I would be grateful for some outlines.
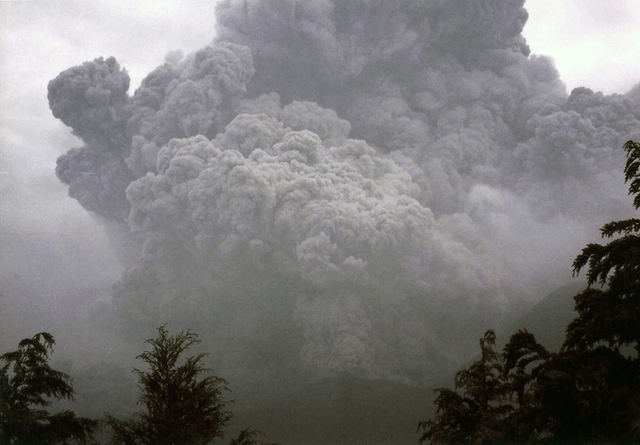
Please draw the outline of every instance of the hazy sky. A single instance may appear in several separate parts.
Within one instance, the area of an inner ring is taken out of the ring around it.
[[[55,330],[56,324],[65,323],[65,314],[104,297],[108,284],[119,277],[119,266],[100,230],[78,203],[66,196],[66,189],[54,175],[55,161],[67,148],[79,145],[66,127],[51,115],[46,98],[47,83],[65,69],[100,56],[114,56],[132,77],[131,94],[150,70],[162,63],[167,52],[178,49],[187,53],[206,45],[215,34],[214,2],[202,0],[163,1],[69,0],[26,0],[22,1],[0,1],[0,151],[0,289],[31,294],[30,300],[18,302],[5,295],[0,302],[0,337],[8,342],[32,333],[35,328]],[[636,0],[529,0],[526,5],[531,15],[524,32],[533,53],[551,55],[569,89],[582,85],[608,93],[624,93],[640,80],[640,2]],[[30,317],[33,322],[18,322],[19,329],[10,332],[3,320]],[[90,297],[73,294],[72,289],[98,285]],[[39,317],[45,317],[50,324],[43,327]],[[55,272],[56,281],[50,281],[51,272]]]
[[[602,91],[608,94],[625,92],[632,86],[640,81],[640,67],[637,62],[640,58],[640,2],[633,0],[573,0],[565,1],[541,0],[528,0],[525,5],[529,13],[529,19],[523,33],[528,41],[533,53],[552,56],[561,75],[569,90],[579,86],[586,86],[596,91]]]

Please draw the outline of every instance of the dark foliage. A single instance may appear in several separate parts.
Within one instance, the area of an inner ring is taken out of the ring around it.
[[[611,238],[617,235],[624,235],[604,245],[590,243],[575,260],[573,264],[574,273],[578,274],[588,264],[587,278],[589,286],[586,290],[575,297],[577,311],[579,315],[568,327],[564,349],[591,349],[602,343],[613,349],[617,350],[622,347],[634,348],[636,357],[640,351],[640,219],[633,218],[627,220],[610,222],[602,227],[601,231],[603,238]],[[640,144],[629,140],[624,147],[627,152],[627,160],[625,168],[625,181],[630,183],[629,194],[634,194],[634,206],[637,210],[640,206]]]
[[[69,376],[50,367],[48,363],[55,341],[51,334],[43,332],[29,338],[23,339],[19,344],[17,350],[3,354],[0,358],[4,365],[0,369],[0,445],[51,445],[77,443],[94,443],[92,435],[99,425],[98,421],[77,416],[73,411],[66,410],[52,415],[45,408],[51,405],[51,399],[59,400],[64,399],[73,400],[74,393]]]
[[[640,219],[634,218],[626,220],[609,222],[601,228],[603,238],[619,237],[604,245],[588,244],[573,262],[573,270],[576,275],[587,265],[588,288],[575,296],[575,308],[578,315],[568,326],[565,342],[560,355],[570,357],[574,380],[570,391],[577,394],[579,405],[588,407],[582,410],[580,437],[596,438],[604,441],[626,443],[634,440],[640,442],[639,429],[640,419]],[[633,204],[636,210],[640,207],[640,144],[629,140],[624,147],[627,153],[627,161],[625,167],[625,182],[630,183],[629,194],[634,196]]]
[[[500,377],[502,370],[498,354],[492,349],[495,345],[495,333],[488,330],[479,341],[481,353],[480,359],[472,364],[469,368],[458,372],[454,380],[455,389],[459,392],[443,388],[436,389],[437,395],[435,402],[438,407],[435,421],[420,422],[419,429],[425,430],[421,437],[420,442],[429,440],[434,444],[463,443],[471,443],[477,440],[493,442],[501,439],[499,423],[502,417],[504,408],[499,402],[501,398]]]
[[[525,330],[520,330],[511,336],[502,353],[502,364],[503,372],[501,379],[503,398],[507,413],[502,423],[503,439],[504,443],[526,443],[534,439],[538,439],[546,436],[545,421],[544,415],[541,411],[541,403],[536,379],[542,366],[547,363],[551,355],[542,345],[538,343],[533,335]]]
[[[211,443],[217,438],[222,437],[224,428],[233,415],[225,409],[230,402],[223,398],[224,392],[228,391],[224,380],[211,374],[211,370],[201,363],[207,354],[199,354],[185,359],[179,364],[182,354],[193,345],[199,343],[197,336],[189,331],[172,336],[162,326],[158,330],[158,338],[147,340],[152,349],[137,356],[149,366],[148,370],[133,369],[139,378],[140,398],[138,403],[145,408],[142,412],[136,413],[132,419],[123,421],[108,415],[106,421],[113,431],[111,444],[126,445],[203,445]]]
[[[454,380],[455,390],[440,388],[435,390],[438,394],[435,400],[437,407],[436,419],[420,423],[418,428],[424,430],[419,442],[429,441],[433,444],[456,444],[525,443],[532,437],[540,434],[539,427],[541,420],[537,409],[539,405],[533,385],[534,375],[531,371],[537,369],[550,355],[527,330],[522,330],[513,335],[501,354],[494,351],[495,335],[493,331],[487,331],[480,340],[481,357],[468,368],[457,373]]]
[[[229,445],[282,445],[278,443],[265,443],[258,439],[258,437],[262,437],[265,435],[260,431],[251,429],[250,427],[243,430],[239,433],[238,437],[229,441]]]
[[[587,265],[588,288],[574,297],[577,316],[567,327],[565,341],[559,353],[549,353],[527,331],[519,331],[511,337],[500,358],[486,345],[493,346],[495,338],[490,330],[481,341],[481,359],[456,375],[454,382],[456,391],[442,388],[436,389],[436,420],[420,423],[418,428],[424,430],[420,442],[430,440],[433,444],[488,443],[506,443],[619,444],[640,443],[640,219],[609,222],[600,230],[604,239],[620,235],[606,245],[588,244],[573,262],[573,270],[576,275]],[[634,208],[640,209],[640,144],[629,140],[624,147],[627,152],[624,181],[630,182],[629,194],[634,195]]]
[[[637,413],[637,384],[639,377],[636,366],[616,351],[603,346],[593,350],[566,350],[556,354],[538,370],[536,382],[538,397],[541,402],[541,413],[544,418],[548,435],[558,443],[595,443],[624,444],[638,442],[633,436],[632,425]]]

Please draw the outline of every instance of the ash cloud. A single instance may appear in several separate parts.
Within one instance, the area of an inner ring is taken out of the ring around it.
[[[74,199],[108,223],[113,239],[124,239],[137,253],[113,292],[113,322],[128,330],[173,319],[201,326],[218,342],[216,358],[230,367],[258,358],[256,343],[282,359],[277,366],[302,366],[322,372],[351,372],[359,375],[416,382],[461,359],[476,337],[457,331],[482,329],[561,282],[588,231],[628,210],[622,175],[624,141],[640,138],[640,100],[636,89],[628,94],[607,96],[580,87],[568,95],[550,59],[532,55],[521,33],[527,18],[523,0],[444,1],[316,0],[310,2],[223,0],[217,6],[217,38],[207,47],[186,57],[172,52],[164,64],[150,73],[133,96],[128,96],[129,78],[113,58],[96,60],[65,71],[49,84],[50,108],[85,144],[60,157],[56,173]]]

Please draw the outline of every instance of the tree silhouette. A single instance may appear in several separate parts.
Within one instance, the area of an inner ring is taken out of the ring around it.
[[[621,221],[614,221],[604,225],[601,230],[602,238],[611,238],[617,235],[625,235],[604,245],[596,244],[588,244],[573,262],[573,270],[576,275],[588,264],[588,288],[575,297],[578,317],[568,326],[565,349],[592,348],[603,344],[615,350],[627,346],[635,349],[636,358],[640,352],[640,219],[632,218]],[[630,182],[629,195],[635,195],[633,203],[635,209],[640,208],[640,143],[629,141],[623,146],[627,152],[627,160],[625,168],[625,182]]]
[[[537,377],[552,356],[542,345],[538,343],[534,335],[523,329],[512,335],[502,351],[502,366],[503,372],[501,378],[502,392],[504,396],[503,401],[507,414],[502,422],[503,438],[504,443],[528,443],[546,436],[546,425],[545,418],[541,411],[542,406],[537,383]]]
[[[565,341],[558,353],[549,353],[527,331],[519,331],[510,338],[499,361],[491,348],[495,342],[495,336],[488,330],[481,342],[481,359],[457,374],[454,380],[456,390],[462,389],[462,393],[440,388],[436,397],[437,413],[434,421],[421,422],[418,429],[425,429],[420,440],[443,444],[466,443],[602,443],[617,444],[640,443],[640,218],[609,222],[600,230],[604,239],[620,235],[605,245],[588,244],[572,263],[576,275],[587,265],[587,288],[574,297],[577,316],[567,327]],[[629,194],[635,195],[633,203],[636,210],[640,208],[640,144],[629,140],[624,147],[626,151],[625,182],[630,182]]]
[[[500,378],[502,371],[499,354],[493,350],[496,338],[494,331],[488,330],[479,341],[480,347],[480,359],[472,364],[469,368],[459,371],[454,378],[455,390],[461,390],[462,394],[456,391],[445,388],[436,389],[437,396],[434,402],[437,406],[437,412],[435,421],[430,420],[419,424],[419,429],[425,430],[420,439],[421,443],[428,440],[433,444],[472,443],[479,441],[492,442],[501,440],[501,428],[499,424],[505,407],[499,403],[502,395]]]
[[[260,431],[251,429],[251,427],[248,427],[240,432],[237,438],[229,440],[229,445],[282,445],[278,443],[265,443],[257,438],[265,435]]]
[[[49,353],[53,352],[54,338],[51,334],[43,332],[20,341],[17,350],[3,354],[0,359],[4,363],[0,370],[0,445],[51,445],[73,443],[87,443],[94,442],[92,435],[99,425],[98,421],[76,416],[74,412],[67,410],[51,415],[45,408],[51,405],[51,399],[60,399],[74,400],[74,391],[71,385],[71,378],[66,374],[51,368],[48,363]]]
[[[224,380],[211,374],[211,370],[201,363],[208,354],[200,354],[186,358],[179,364],[182,354],[192,346],[200,342],[195,334],[188,331],[171,336],[163,326],[158,329],[158,337],[146,341],[152,348],[136,357],[148,364],[149,370],[133,369],[139,378],[140,397],[138,403],[145,407],[142,412],[135,413],[133,418],[124,421],[107,414],[106,423],[114,430],[110,443],[120,445],[205,445],[222,436],[224,428],[233,415],[225,407],[230,403],[223,398],[223,393],[228,390]]]
[[[602,227],[601,232],[603,239],[623,235],[605,244],[588,244],[577,257],[572,265],[576,275],[587,265],[588,288],[575,296],[575,309],[578,315],[568,326],[565,342],[562,348],[564,357],[569,357],[573,383],[561,396],[566,399],[568,392],[581,415],[576,432],[578,436],[623,443],[633,440],[633,430],[636,429],[635,439],[640,440],[637,433],[640,415],[640,218],[609,222]],[[629,141],[624,145],[627,155],[625,170],[625,182],[630,183],[629,194],[634,196],[633,205],[636,210],[640,208],[640,143]]]

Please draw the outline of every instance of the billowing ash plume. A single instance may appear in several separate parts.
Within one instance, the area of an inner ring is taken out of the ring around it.
[[[57,175],[85,208],[118,225],[122,234],[137,241],[140,253],[114,290],[114,308],[125,325],[174,319],[192,320],[222,339],[219,359],[227,364],[247,360],[237,351],[278,347],[284,361],[304,363],[322,371],[351,371],[365,376],[417,380],[455,357],[465,347],[452,334],[468,325],[481,329],[501,312],[517,306],[549,282],[552,287],[584,241],[581,229],[594,227],[625,210],[621,144],[640,137],[640,98],[636,89],[627,95],[605,96],[582,87],[567,95],[549,58],[532,56],[521,32],[528,16],[521,0],[356,0],[221,0],[217,6],[218,38],[209,46],[187,57],[174,53],[147,77],[132,97],[128,95],[129,78],[113,58],[99,59],[62,72],[49,86],[50,109],[85,143],[58,159]]]
[[[100,58],[64,72],[49,84],[49,102],[53,114],[73,129],[74,133],[85,142],[85,146],[71,150],[59,158],[56,173],[62,182],[70,185],[69,195],[77,199],[84,208],[100,215],[120,221],[125,221],[129,210],[129,205],[124,196],[124,191],[134,178],[124,162],[124,155],[130,150],[125,131],[130,112],[129,107],[130,97],[126,94],[129,87],[129,76],[119,66],[114,58],[104,59]]]

